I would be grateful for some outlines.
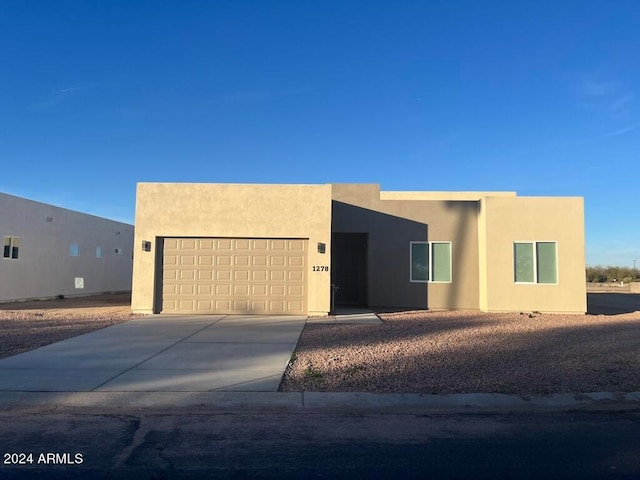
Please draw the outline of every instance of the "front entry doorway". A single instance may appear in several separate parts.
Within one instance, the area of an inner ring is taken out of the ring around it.
[[[331,256],[331,283],[336,286],[335,297],[335,306],[366,306],[367,302],[367,247],[368,233],[334,233],[332,237]]]

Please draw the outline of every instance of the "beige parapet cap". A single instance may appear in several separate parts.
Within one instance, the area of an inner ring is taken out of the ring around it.
[[[396,191],[380,191],[380,200],[462,200],[477,201],[485,197],[515,197],[518,193],[509,191],[474,192],[458,191]]]

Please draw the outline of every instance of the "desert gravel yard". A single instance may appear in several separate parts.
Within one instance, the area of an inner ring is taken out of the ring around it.
[[[129,293],[37,301],[4,303],[0,304],[0,358],[11,356],[75,336],[127,321],[138,316],[131,313]]]
[[[524,394],[608,391],[640,391],[640,312],[611,315],[492,314],[473,311],[435,312],[416,311],[380,315],[383,325],[326,324],[306,325],[281,385],[281,391],[388,392],[421,393],[515,393]]]

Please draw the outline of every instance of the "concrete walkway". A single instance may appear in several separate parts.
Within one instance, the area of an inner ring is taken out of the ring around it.
[[[77,392],[101,391],[106,392],[148,391],[201,392],[218,390],[235,391],[276,392],[305,323],[306,317],[241,315],[229,316],[167,316],[157,315],[138,319],[76,337],[28,352],[0,360],[0,391]]]

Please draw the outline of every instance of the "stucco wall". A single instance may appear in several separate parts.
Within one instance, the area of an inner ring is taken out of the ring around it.
[[[330,294],[330,283],[329,272],[311,272],[311,265],[326,265],[330,264],[331,187],[327,185],[182,184],[177,183],[140,183],[137,188],[136,211],[136,248],[140,247],[143,240],[152,241],[152,251],[135,254],[132,307],[135,312],[152,312],[154,308],[154,293],[156,238],[171,237],[309,238],[308,309],[310,315],[326,314],[329,310]],[[326,253],[322,254],[317,251],[317,242],[326,243]]]
[[[569,312],[582,313],[586,311],[585,255],[584,244],[584,206],[582,197],[488,197],[481,201],[480,228],[482,232],[481,246],[486,254],[486,263],[481,264],[482,297],[480,302],[482,309],[490,311],[514,311]],[[557,241],[558,284],[516,284],[514,280],[514,264],[513,243],[520,241]]]
[[[117,291],[131,291],[132,253],[134,229],[131,225],[73,211],[5,194],[0,193],[0,242],[4,240],[4,236],[20,237],[19,259],[0,258],[0,301],[54,297],[60,295],[68,296]],[[73,257],[68,254],[71,242],[79,245],[79,256]],[[84,278],[84,289],[76,288],[75,277]],[[102,258],[96,258],[96,249],[99,245],[102,249]],[[123,249],[121,254],[115,254],[115,248]]]
[[[331,186],[334,203],[333,232],[368,232],[368,304],[374,306],[413,308],[450,309],[479,308],[477,201],[417,200],[380,200],[379,185],[335,184]],[[410,241],[452,241],[452,283],[410,283]]]

